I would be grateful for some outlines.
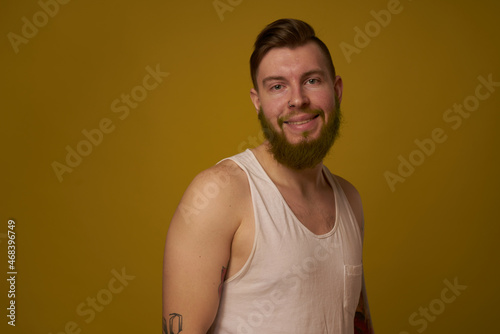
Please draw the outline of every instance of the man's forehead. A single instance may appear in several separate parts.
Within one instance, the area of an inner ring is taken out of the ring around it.
[[[259,66],[257,76],[259,82],[270,76],[292,74],[290,73],[301,75],[310,72],[323,72],[326,76],[328,71],[327,61],[319,46],[315,42],[310,42],[306,44],[295,48],[285,47],[273,48],[264,56]]]

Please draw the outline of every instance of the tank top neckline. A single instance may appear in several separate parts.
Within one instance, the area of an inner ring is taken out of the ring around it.
[[[307,228],[297,217],[284,198],[280,191],[276,185],[271,179],[255,155],[249,148],[244,152],[248,152],[250,157],[255,163],[257,167],[262,174],[265,179],[272,185],[272,189],[276,192],[288,212],[290,213],[294,220],[294,223],[298,224],[307,234],[315,238],[322,239],[327,238],[334,234],[337,229],[340,222],[339,217],[339,203],[338,205],[339,198],[337,194],[336,185],[333,179],[333,175],[330,176],[327,168],[324,164],[322,167],[322,174],[325,179],[330,186],[334,194],[335,218],[334,225],[330,231],[324,234],[316,234]]]

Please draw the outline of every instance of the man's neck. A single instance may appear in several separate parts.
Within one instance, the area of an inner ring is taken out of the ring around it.
[[[328,186],[327,182],[323,175],[323,164],[321,163],[314,167],[301,170],[294,169],[279,163],[275,160],[272,154],[268,149],[267,142],[251,150],[263,168],[272,181],[279,187],[285,187],[298,192],[305,196],[314,192],[323,187]]]

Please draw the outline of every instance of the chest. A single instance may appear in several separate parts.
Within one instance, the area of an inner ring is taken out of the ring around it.
[[[279,189],[282,195],[289,208],[300,222],[313,233],[317,235],[325,234],[331,231],[336,222],[336,212],[335,197],[333,191],[330,189],[318,193],[310,197],[305,197],[284,189]]]

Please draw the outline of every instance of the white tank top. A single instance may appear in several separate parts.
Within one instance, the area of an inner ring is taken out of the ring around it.
[[[268,176],[250,149],[238,155],[228,158],[237,163],[248,176],[255,219],[255,234],[253,248],[247,261],[241,270],[225,281],[219,308],[213,327],[215,334],[284,333],[318,334],[325,333],[354,333],[354,315],[359,299],[362,281],[362,240],[360,230],[347,199],[339,183],[326,167],[323,168],[324,174],[334,191],[336,211],[335,225],[331,231],[322,235],[316,235],[306,228],[296,217],[285,201],[278,189]]]

